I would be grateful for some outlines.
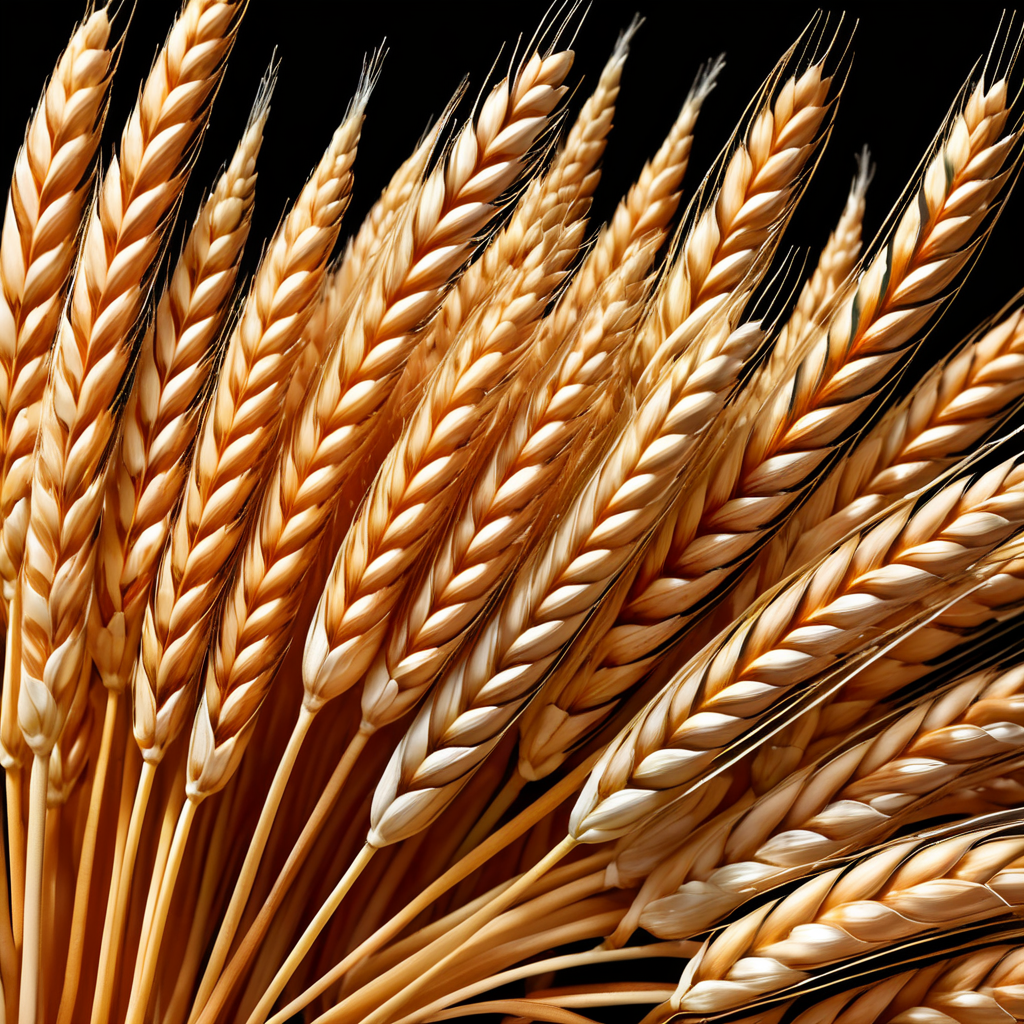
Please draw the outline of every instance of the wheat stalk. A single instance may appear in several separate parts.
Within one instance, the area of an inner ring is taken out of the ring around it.
[[[908,205],[885,245],[835,311],[827,328],[816,333],[798,369],[775,388],[760,414],[751,417],[742,443],[730,444],[730,457],[702,487],[685,494],[662,526],[613,627],[601,641],[585,671],[594,678],[591,685],[602,694],[623,692],[651,668],[659,651],[689,623],[708,597],[734,577],[799,497],[870,403],[918,334],[940,306],[944,290],[978,247],[973,237],[983,238],[1006,177],[1000,172],[1016,140],[1016,133],[1002,134],[1008,114],[1005,80],[987,89],[979,83],[948,129],[942,147],[924,172],[918,202]]]
[[[777,902],[770,904],[725,928],[688,965],[669,1004],[674,1011],[707,1013],[734,1007],[750,997],[780,990],[805,979],[817,968],[930,931],[999,914],[1020,904],[1017,883],[1024,851],[1024,839],[976,830],[935,842],[911,839],[897,842],[868,857],[847,871],[840,868],[822,873]]]

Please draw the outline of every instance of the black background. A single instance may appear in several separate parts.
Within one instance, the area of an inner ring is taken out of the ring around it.
[[[350,232],[465,74],[471,77],[465,112],[495,64],[504,73],[520,33],[529,38],[548,10],[544,2],[419,4],[274,2],[251,0],[185,203],[188,221],[240,134],[261,76],[276,47],[281,70],[261,156],[253,240],[266,239],[326,144],[357,81],[363,55],[386,39],[388,53],[370,105],[356,167],[356,192],[346,225]],[[873,236],[906,184],[962,84],[996,37],[1003,8],[983,2],[961,6],[955,15],[932,3],[866,4],[829,15],[829,24],[852,36],[853,60],[831,140],[785,242],[814,257],[839,213],[854,169],[854,154],[867,142],[878,167],[869,196],[867,232]],[[728,62],[699,122],[687,184],[690,195],[773,64],[816,12],[809,3],[743,5],[741,3],[647,3],[639,11],[646,19],[632,46],[594,213],[595,223],[604,219],[668,129],[701,62],[723,51]],[[8,61],[0,62],[4,115],[0,168],[6,180],[27,120],[46,77],[82,9],[80,3],[55,0],[48,3],[11,5],[3,20],[9,29]],[[954,306],[928,345],[933,355],[1008,300],[1022,284],[1018,245],[1024,197],[1013,196],[987,250]],[[123,3],[116,23],[130,23],[115,85],[103,150],[108,155],[177,6],[172,0],[140,0],[134,12]],[[580,86],[571,100],[573,113],[579,107],[635,8],[615,0],[597,0],[575,16],[577,58],[570,81]],[[251,270],[259,247],[250,245],[246,268]]]

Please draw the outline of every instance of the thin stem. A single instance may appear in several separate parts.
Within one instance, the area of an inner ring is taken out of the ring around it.
[[[494,899],[461,924],[351,997],[345,1002],[359,1003],[361,1018],[365,1016],[365,1024],[384,1024],[389,1020],[436,977],[461,950],[465,944],[472,941],[478,931],[518,900],[534,882],[564,858],[578,843],[568,835],[539,862]],[[364,1011],[385,992],[394,993],[369,1014]]]
[[[477,822],[463,841],[453,859],[457,863],[482,841],[515,801],[523,789],[526,781],[518,771],[514,771],[506,781]]]
[[[258,1024],[266,1019],[278,997],[328,921],[376,852],[376,848],[365,843],[361,850],[310,923],[275,976],[260,1002],[249,1019],[249,1024]]]
[[[73,912],[64,985],[56,1024],[71,1024],[80,981],[85,942],[85,936],[99,823],[120,696],[115,690],[108,690],[100,748],[93,781],[81,854],[77,873]]]
[[[16,951],[20,954],[23,942],[23,931],[25,888],[26,840],[24,828],[22,789],[22,769],[18,767],[5,770],[5,780],[7,804],[7,831],[10,849],[11,913],[13,934]]]
[[[133,872],[146,810],[152,790],[157,765],[144,760],[138,782],[125,842],[124,853],[117,875],[117,893],[113,916],[108,915],[102,939],[100,961],[97,972],[97,987],[92,1016],[93,1024],[105,1024],[110,1018],[110,1010],[120,958],[123,931],[128,907]],[[134,741],[129,732],[129,743]]]
[[[45,838],[46,802],[48,778],[48,755],[36,755],[33,762],[30,784],[29,815],[25,884],[25,904],[20,996],[19,1001],[19,1024],[36,1024],[41,946],[41,903],[43,879],[43,858]]]
[[[159,894],[148,942],[145,949],[143,969],[137,985],[133,987],[125,1024],[142,1024],[149,1001],[171,899],[184,854],[189,832],[199,803],[186,799],[179,816],[167,863],[160,886]],[[141,945],[138,954],[142,955]]]
[[[254,883],[270,833],[286,787],[302,745],[315,718],[315,712],[311,711],[303,704],[266,796],[260,815],[222,922],[189,1017],[190,1022],[194,1021],[205,1006],[214,990],[225,963]]]
[[[439,1021],[477,1014],[498,1014],[515,1016],[527,1020],[545,1021],[551,1024],[597,1024],[592,1019],[554,1005],[528,999],[507,999],[480,1002],[443,1011],[432,1019]]]
[[[172,844],[177,830],[177,825],[184,800],[182,790],[172,784],[165,807],[155,857],[151,868],[149,884],[138,943],[135,970],[132,986],[133,993],[139,984],[153,922],[155,917],[157,903],[166,869],[169,862]],[[176,798],[181,796],[181,802]]]
[[[335,967],[297,997],[266,1024],[282,1024],[335,984],[352,968],[380,949],[403,930],[440,897],[521,836],[552,810],[573,794],[586,778],[603,750],[598,750],[469,854],[423,891],[370,937],[340,961]]]
[[[57,965],[52,962],[56,952],[56,924],[58,863],[61,838],[61,806],[47,806],[45,818],[43,856],[43,878],[41,904],[40,946],[41,952],[39,968],[41,977],[48,979]],[[44,1021],[50,1017],[48,1003],[54,994],[49,985],[43,985],[39,995],[39,1015]]]
[[[214,970],[213,957],[204,975],[203,984],[216,982],[216,986],[207,1001],[202,1000],[203,985],[194,1006],[202,1013],[197,1017],[194,1009],[188,1024],[213,1024],[259,949],[278,911],[322,829],[370,735],[360,731],[350,741],[289,855],[259,913],[219,980]],[[230,947],[230,940],[224,942],[221,964]],[[221,944],[223,926],[216,943]],[[243,903],[238,909],[239,918],[244,908]]]
[[[399,1020],[395,1024],[414,1024],[418,1021],[434,1019],[434,1015],[452,1003],[459,1003],[496,988],[538,975],[604,963],[651,958],[691,958],[701,948],[701,943],[689,941],[671,941],[613,950],[594,949],[550,958],[519,966],[488,977],[449,994]]]
[[[209,846],[203,858],[203,873],[196,907],[193,913],[184,959],[178,973],[173,992],[164,1015],[164,1024],[169,1024],[184,1021],[191,1005],[194,982],[206,945],[206,927],[212,912],[225,865],[226,840],[229,826],[234,810],[235,797],[233,792],[230,798],[221,801]]]

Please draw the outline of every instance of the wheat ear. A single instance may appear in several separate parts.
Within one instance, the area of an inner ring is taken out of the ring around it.
[[[832,79],[824,75],[821,61],[788,79],[761,103],[740,142],[719,169],[721,184],[690,227],[658,291],[636,349],[634,376],[639,381],[661,348],[664,358],[671,352],[684,350],[718,311],[731,300],[741,283],[750,289],[764,271],[806,183],[810,166],[829,130],[835,105],[828,102]],[[780,62],[766,88],[773,87],[793,55],[791,50]],[[674,339],[674,347],[663,349],[667,338]]]
[[[92,13],[76,30],[56,66],[16,158],[0,239],[0,438],[3,454],[0,470],[0,613],[5,621],[23,551],[41,400],[48,372],[50,354],[77,248],[78,237],[93,179],[94,159],[106,112],[116,48],[108,47],[110,26],[105,9]],[[20,768],[29,754],[18,724],[17,654],[8,643],[0,709],[0,761],[5,769],[9,799],[7,803],[14,931],[20,940],[24,859],[20,854],[24,830],[13,809],[20,800]],[[10,518],[10,548],[4,543],[3,522]]]
[[[598,841],[628,832],[651,811],[671,800],[687,784],[699,778],[734,740],[772,711],[780,697],[828,670],[846,656],[870,643],[881,627],[890,628],[922,600],[927,604],[940,582],[949,582],[997,548],[1024,520],[1024,469],[1011,459],[972,481],[968,475],[945,485],[917,508],[909,500],[873,526],[853,534],[810,569],[771,592],[741,621],[723,633],[675,677],[611,743],[587,783],[571,815],[570,834],[583,841]]]
[[[136,652],[145,608],[178,497],[188,470],[188,458],[196,433],[219,338],[229,312],[240,261],[249,230],[255,196],[256,161],[261,145],[274,81],[267,80],[240,143],[197,216],[142,341],[133,389],[129,397],[106,496],[97,569],[97,589],[89,631],[89,650],[107,688],[120,691],[128,681]]]
[[[748,899],[797,872],[802,873],[860,843],[885,838],[912,809],[965,774],[1019,754],[1024,743],[1024,670],[1016,668],[1000,673],[993,670],[973,674],[941,696],[902,713],[873,738],[863,740],[825,762],[791,775],[751,804],[740,816],[729,813],[720,827],[711,821],[702,833],[718,832],[712,841],[699,841],[701,867],[694,868],[695,853],[688,841],[650,877],[627,918],[660,938],[679,938],[703,932]],[[629,934],[623,926],[619,938]]]
[[[866,194],[874,172],[869,152],[866,146],[857,158],[857,173],[852,183],[842,212],[820,255],[812,275],[803,285],[796,304],[774,342],[764,376],[766,380],[774,382],[783,373],[790,359],[799,354],[813,331],[825,325],[835,299],[850,276],[857,269],[861,252],[863,223],[866,205]]]
[[[560,150],[541,179],[530,186],[517,204],[508,223],[476,260],[468,266],[444,301],[406,374],[401,390],[417,394],[423,383],[448,351],[469,317],[485,303],[494,289],[520,271],[531,250],[536,225],[556,216],[560,205],[575,200],[581,207],[572,211],[574,219],[583,217],[600,177],[599,163],[611,127],[630,41],[637,27],[635,22],[619,39],[611,56],[604,66],[596,88],[584,104]]]
[[[729,925],[706,945],[687,967],[670,1002],[672,1011],[708,1013],[732,1008],[755,996],[777,991],[808,978],[814,969],[922,934],[1004,913],[1020,904],[1019,876],[1024,863],[1024,839],[1010,835],[1002,836],[990,830],[973,830],[944,839],[906,839],[867,857],[850,868],[827,871],[797,888],[792,894]]]
[[[376,414],[388,396],[416,340],[418,324],[436,308],[446,284],[463,261],[473,238],[496,213],[495,201],[521,174],[526,158],[566,89],[562,84],[573,62],[569,51],[543,57],[535,55],[523,65],[512,84],[505,79],[491,90],[475,123],[463,126],[445,163],[434,170],[412,198],[367,272],[364,287],[314,388],[310,390],[277,462],[221,623],[217,651],[209,665],[207,687],[193,733],[190,784],[198,795],[232,770],[246,738],[231,743],[246,728],[274,676],[298,613],[297,602],[279,600],[279,594],[296,592],[331,515],[338,490],[376,424]],[[285,785],[312,716],[303,711],[277,771],[196,1001],[198,1006],[209,996],[226,956]],[[218,725],[224,693],[237,693],[239,712]],[[274,608],[273,621],[259,612],[264,607]],[[250,647],[257,660],[239,657]]]
[[[904,495],[928,485],[974,445],[994,429],[1024,395],[1024,310],[1019,308],[960,347],[944,361],[931,369],[899,406],[884,415],[879,422],[836,469],[836,479],[822,484],[822,498],[832,504],[819,512],[817,494],[799,515],[804,536],[794,545],[784,565],[790,569],[802,564],[810,551],[818,550]]]
[[[22,554],[31,486],[32,458],[49,358],[77,248],[78,235],[93,179],[94,160],[106,113],[116,47],[109,47],[110,22],[105,8],[92,13],[76,29],[55,68],[16,157],[0,243],[0,448],[4,455],[0,471],[0,522],[12,519],[12,529],[0,535],[0,574],[3,580],[2,612],[5,619]]]
[[[135,735],[146,762],[157,763],[190,714],[192,692],[210,625],[211,613],[223,585],[223,567],[230,566],[246,520],[242,512],[260,482],[261,468],[272,452],[280,427],[280,407],[288,383],[289,357],[318,296],[327,263],[351,195],[353,165],[372,79],[368,77],[314,172],[272,240],[249,291],[239,319],[230,336],[206,417],[199,433],[182,501],[163,554],[145,618],[134,682]]]
[[[314,386],[321,367],[343,329],[342,313],[356,301],[359,284],[385,245],[403,212],[414,199],[455,100],[397,171],[362,223],[355,237],[349,239],[343,257],[328,275],[320,300],[304,332],[304,345],[292,376],[285,408],[285,418],[288,423],[300,412],[308,388]]]
[[[979,84],[947,131],[941,150],[927,166],[917,200],[908,205],[883,250],[875,257],[857,285],[838,306],[827,328],[817,332],[797,370],[776,388],[763,409],[750,418],[743,442],[729,442],[733,457],[720,463],[714,476],[682,496],[659,530],[612,630],[600,642],[584,672],[599,693],[621,693],[643,676],[669,641],[678,636],[709,596],[733,578],[784,516],[870,403],[924,326],[941,305],[944,291],[984,238],[1007,175],[1000,172],[1018,136],[1001,134],[1007,117],[1005,80],[988,89]]]

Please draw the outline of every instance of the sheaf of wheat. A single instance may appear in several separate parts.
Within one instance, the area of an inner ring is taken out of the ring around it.
[[[0,1024],[285,1024],[424,1024],[464,1017],[571,1024],[698,1022],[986,1024],[1024,1019],[1024,314],[1013,192],[1022,164],[1020,30],[1009,15],[984,24],[988,48],[951,79],[949,59],[988,11],[962,11],[964,40],[938,10],[794,21],[779,53],[765,50],[789,15],[746,12],[700,33],[706,57],[642,100],[666,122],[646,139],[619,197],[615,176],[634,63],[670,48],[682,15],[654,10],[584,53],[607,28],[606,8],[548,10],[475,81],[449,81],[431,51],[368,49],[361,66],[331,68],[332,96],[304,95],[302,130],[317,144],[309,166],[275,140],[302,69],[288,56],[245,81],[267,25],[317,32],[310,54],[346,28],[344,11],[262,9],[243,0],[184,0],[182,6],[88,7],[52,54],[37,104],[4,120],[13,154],[0,246],[0,739],[4,872],[0,874]],[[944,107],[906,183],[889,187],[906,154],[875,144],[833,155],[861,87],[887,139],[910,138],[936,96]],[[916,84],[906,95],[857,50],[864,34],[891,32]],[[375,181],[373,149],[385,134],[406,146],[396,171]],[[732,44],[761,83],[732,108]],[[131,80],[147,24],[166,32],[141,84]],[[426,91],[437,105],[425,127],[406,118]],[[969,285],[988,279],[991,308]]]

